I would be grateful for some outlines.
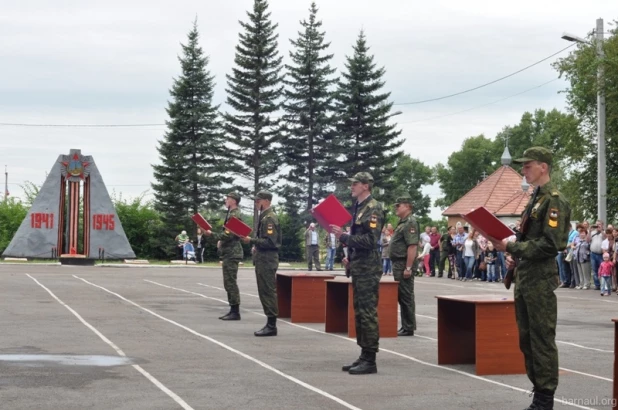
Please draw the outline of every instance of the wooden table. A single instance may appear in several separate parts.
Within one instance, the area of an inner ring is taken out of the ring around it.
[[[612,322],[614,322],[614,400],[612,404],[612,409],[618,409],[618,355],[617,357],[618,351],[618,319],[612,319]]]
[[[438,364],[476,364],[476,375],[505,374],[520,374],[525,373],[525,367],[523,355],[519,348],[519,335],[515,315],[514,301],[512,297],[507,298],[499,295],[475,295],[453,296],[435,296],[438,300]]]
[[[347,332],[349,338],[355,338],[356,334],[353,301],[353,290],[351,278],[342,277],[326,280],[326,308],[325,331],[329,333],[334,333]],[[379,290],[378,311],[379,333],[379,337],[397,337],[398,311],[398,283],[390,278],[383,278],[380,282]]]
[[[326,289],[325,280],[334,278],[334,275],[324,273],[286,272],[277,272],[276,279],[279,313],[279,317],[284,318],[290,318],[291,322],[298,323],[323,323],[325,320],[325,301]]]

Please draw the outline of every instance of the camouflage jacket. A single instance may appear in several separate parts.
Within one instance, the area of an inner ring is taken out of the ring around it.
[[[415,218],[414,218],[411,213],[407,217],[400,220],[393,234],[390,245],[390,255],[391,259],[407,259],[407,252],[410,245],[419,245],[419,225]],[[415,257],[414,261],[416,261],[416,254]],[[417,248],[417,255],[418,253],[418,246]]]
[[[258,252],[276,251],[281,247],[282,241],[282,235],[277,215],[275,214],[274,209],[271,207],[260,214],[259,219],[258,228],[254,238],[251,239],[251,244],[253,244]]]
[[[380,273],[382,268],[381,255],[378,250],[378,246],[385,217],[383,207],[373,197],[369,196],[360,204],[355,203],[355,208],[357,207],[350,234],[343,234],[340,238],[340,242],[348,246],[349,251],[350,275],[366,275]]]
[[[222,258],[230,260],[242,260],[244,256],[242,246],[240,242],[240,238],[223,227],[222,232],[218,233],[213,232],[212,236],[215,240],[220,241],[220,254]],[[240,209],[236,208],[229,212],[229,217],[235,217],[238,219],[242,220],[241,216]]]

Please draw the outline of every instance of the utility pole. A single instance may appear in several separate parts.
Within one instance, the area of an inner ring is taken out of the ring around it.
[[[603,64],[602,62],[604,57],[603,47],[604,37],[604,28],[603,19],[599,18],[596,22],[596,46],[598,62],[597,79],[597,128],[598,150],[598,160],[597,164],[598,170],[598,219],[607,224],[607,197],[606,174],[606,145],[605,138],[606,116],[606,109]]]

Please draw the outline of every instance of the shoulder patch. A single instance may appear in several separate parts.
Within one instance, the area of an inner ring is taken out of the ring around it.
[[[559,191],[555,190],[554,189],[551,193],[552,196],[557,197],[559,196]]]
[[[555,228],[558,227],[558,223],[559,211],[557,208],[551,208],[549,212],[549,215],[548,224],[551,228]]]
[[[375,229],[377,226],[378,217],[376,214],[372,214],[370,218],[370,228]]]
[[[417,233],[416,232],[416,230],[414,226],[413,225],[410,229],[410,233],[413,234]]]

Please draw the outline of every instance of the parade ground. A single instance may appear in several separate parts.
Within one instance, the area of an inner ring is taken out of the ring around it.
[[[228,311],[220,268],[129,268],[82,267],[2,264],[0,270],[0,409],[149,409],[380,409],[492,410],[501,409],[523,409],[531,403],[527,375],[476,376],[473,365],[441,366],[437,364],[437,295],[513,295],[499,283],[462,282],[439,278],[416,278],[415,287],[418,328],[415,337],[381,338],[377,374],[354,376],[341,371],[341,366],[355,360],[361,352],[355,341],[342,334],[324,334],[324,324],[299,324],[279,319],[277,337],[255,338],[253,332],[262,328],[266,321],[258,298],[254,271],[249,268],[239,269],[242,321],[228,323],[217,319]],[[560,384],[556,393],[555,409],[611,409],[614,350],[614,326],[610,319],[618,316],[618,295],[601,298],[598,291],[557,289],[559,305],[557,340],[560,356]],[[458,340],[451,340],[453,350],[458,348]]]

